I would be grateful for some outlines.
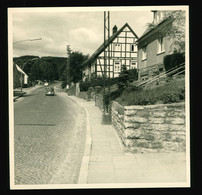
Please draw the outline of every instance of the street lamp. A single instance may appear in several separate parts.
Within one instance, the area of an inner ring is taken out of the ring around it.
[[[42,38],[38,38],[34,39],[29,39],[17,41],[13,43],[13,46],[18,43],[29,41],[35,41],[42,40]],[[39,58],[32,58],[34,59],[27,60],[22,66],[21,70],[23,71],[23,69],[26,63],[29,61],[34,60]],[[20,83],[21,81],[21,92],[22,90],[22,80],[23,82],[22,73],[21,71]]]
[[[33,41],[42,40],[42,38],[38,38],[34,39],[29,39],[17,41],[12,44],[14,45],[21,42],[29,41]]]

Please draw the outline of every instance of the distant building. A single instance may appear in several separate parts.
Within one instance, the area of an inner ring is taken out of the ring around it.
[[[17,69],[15,62],[13,65],[13,87],[14,89],[20,87],[21,83],[20,85],[20,73]]]
[[[163,62],[164,56],[169,54],[170,52],[170,48],[172,41],[166,34],[169,28],[171,28],[173,18],[170,17],[166,18],[164,17],[166,12],[167,11],[153,11],[153,22],[151,25],[143,34],[138,40],[138,64],[139,80],[144,80],[149,78],[164,71],[164,67]]]
[[[92,55],[88,60],[84,62],[83,67],[84,67],[83,72],[83,80],[87,80],[86,79],[91,77],[93,73],[96,76],[102,76],[104,73],[104,52],[106,49],[106,67],[105,71],[107,76],[111,78],[118,77],[121,70],[122,65],[126,65],[127,69],[130,69],[137,68],[137,47],[136,42],[138,38],[138,37],[131,27],[126,23],[123,27],[118,30],[116,24],[113,28],[113,35],[100,46]]]
[[[15,85],[14,83],[14,89],[17,84],[18,86],[16,87],[19,87],[19,83],[18,83],[17,79],[19,79],[20,83],[21,86],[21,81],[20,81],[21,79],[22,78],[23,87],[24,85],[27,86],[28,82],[28,76],[18,65],[14,63],[14,81]],[[22,74],[22,77],[21,76]]]

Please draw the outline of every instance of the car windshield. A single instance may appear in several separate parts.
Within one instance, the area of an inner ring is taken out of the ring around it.
[[[53,87],[49,88],[50,87],[46,88],[46,91],[52,91],[50,92],[54,91],[54,88]]]

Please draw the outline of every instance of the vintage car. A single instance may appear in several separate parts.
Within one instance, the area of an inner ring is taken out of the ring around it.
[[[47,87],[46,90],[46,96],[54,96],[55,94],[54,88],[52,87]]]

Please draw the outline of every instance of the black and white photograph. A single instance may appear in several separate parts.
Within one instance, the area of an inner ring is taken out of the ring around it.
[[[8,8],[8,45],[9,109],[9,152],[10,190],[27,189],[50,189],[115,188],[137,188],[190,187],[191,174],[190,170],[190,135],[189,84],[189,6],[132,6],[88,7],[38,7]]]

